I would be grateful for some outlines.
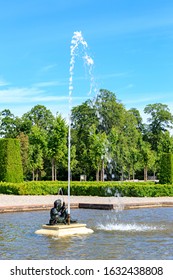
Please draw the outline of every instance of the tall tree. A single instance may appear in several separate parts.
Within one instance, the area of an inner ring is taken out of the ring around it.
[[[91,164],[90,159],[88,155],[89,151],[89,139],[90,129],[92,125],[98,126],[98,120],[95,109],[91,100],[87,100],[87,101],[80,105],[73,108],[72,111],[72,128],[71,133],[72,138],[71,141],[72,147],[76,146],[75,147],[76,153],[75,164],[76,162],[76,167],[74,171],[74,176],[75,174],[76,173],[81,174],[85,174],[89,175],[89,174],[91,170]]]
[[[60,115],[58,115],[53,122],[52,125],[49,135],[48,140],[48,154],[51,160],[52,166],[52,181],[57,180],[57,169],[59,165],[65,166],[67,162],[66,155],[67,157],[67,127],[65,123],[65,122]]]
[[[147,105],[144,109],[144,113],[148,114],[151,116],[147,119],[148,123],[148,125],[147,136],[146,134],[147,139],[151,145],[153,150],[157,151],[158,147],[158,142],[159,144],[160,139],[165,132],[170,129],[173,128],[173,116],[170,111],[167,105],[159,103],[154,103],[156,104],[151,104]]]
[[[26,135],[22,132],[16,137],[19,139],[20,143],[21,159],[22,159],[23,173],[24,177],[26,180],[29,170],[29,139],[28,135]]]
[[[128,178],[129,180],[132,174],[133,178],[134,180],[135,172],[139,167],[138,160],[139,162],[139,144],[141,137],[141,132],[139,128],[139,118],[136,118],[136,114],[135,116],[131,111],[126,111],[125,113],[125,117],[124,128],[122,132],[124,136],[125,141],[123,149],[126,154],[125,159],[126,159],[125,164],[126,168],[128,171]]]
[[[105,132],[96,132],[96,128],[93,124],[91,128],[90,127],[89,141],[90,145],[89,146],[89,152],[88,157],[89,155],[92,164],[92,168],[96,171],[96,180],[99,181],[99,173],[101,169],[101,175],[100,177],[101,181],[104,181],[104,173],[105,163],[107,163],[107,158],[108,144],[108,140]]]
[[[135,108],[131,108],[131,109],[127,111],[132,114],[133,114],[133,115],[136,119],[137,123],[136,128],[141,132],[143,132],[144,128],[144,126],[142,118],[140,114],[139,110],[138,110]]]
[[[48,110],[45,106],[41,105],[35,105],[30,111],[26,113],[22,116],[21,131],[25,133],[29,136],[29,151],[30,167],[32,168],[33,178],[33,179],[36,178],[36,180],[40,179],[44,168],[44,163],[47,157],[47,152],[48,138],[50,135],[50,131],[53,124],[55,118],[54,117],[50,110]]]
[[[151,149],[151,145],[147,142],[141,141],[141,160],[144,170],[144,181],[147,181],[148,177],[148,170],[153,168],[153,167],[155,163],[155,154],[153,150]]]
[[[54,119],[54,117],[50,110],[48,110],[45,106],[41,105],[36,105],[28,112],[23,115],[22,118],[25,124],[28,124],[28,121],[30,121],[33,127],[35,124],[36,126],[41,128],[45,130],[45,131],[49,131],[51,126]]]
[[[115,126],[120,127],[123,125],[124,119],[124,113],[125,109],[123,105],[119,102],[118,102],[114,93],[104,89],[101,89],[99,93],[96,98],[95,105],[95,110],[99,120],[98,130],[100,131],[104,131],[108,136],[109,132],[110,134],[111,128]]]
[[[32,169],[33,179],[40,180],[41,178],[41,173],[43,169],[44,165],[44,158],[47,153],[47,139],[45,131],[36,125],[34,125],[33,127],[32,125],[31,131],[29,135],[29,141],[30,145],[29,148],[30,166],[31,171]]]
[[[1,137],[10,138],[16,138],[16,137],[20,132],[20,118],[14,116],[9,109],[6,109],[1,112],[0,113],[0,133]]]

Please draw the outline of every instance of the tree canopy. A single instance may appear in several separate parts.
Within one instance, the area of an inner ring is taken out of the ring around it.
[[[162,157],[163,152],[173,152],[173,138],[170,132],[173,124],[173,117],[167,105],[159,103],[151,104],[147,105],[144,109],[144,113],[148,115],[147,123],[143,123],[142,118],[138,109],[134,108],[127,110],[123,104],[119,101],[114,93],[102,88],[93,100],[89,99],[83,103],[73,108],[71,116],[71,166],[73,179],[79,180],[81,174],[85,174],[88,180],[108,180],[143,179],[147,180],[148,174],[153,175],[157,174],[159,177],[159,162]],[[25,180],[67,180],[67,162],[68,128],[66,122],[59,113],[55,116],[44,105],[37,105],[20,117],[15,116],[9,109],[4,109],[0,114],[0,134],[1,138],[16,138],[20,140],[21,153],[24,175]]]

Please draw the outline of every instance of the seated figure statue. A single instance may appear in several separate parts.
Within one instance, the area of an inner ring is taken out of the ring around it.
[[[58,199],[54,202],[54,206],[50,211],[50,217],[49,224],[52,225],[60,223],[62,223],[66,224],[67,222],[68,217],[68,213],[66,208],[65,206],[65,202],[63,202],[63,205],[60,199]],[[70,222],[76,222],[76,220],[74,220],[70,219]]]

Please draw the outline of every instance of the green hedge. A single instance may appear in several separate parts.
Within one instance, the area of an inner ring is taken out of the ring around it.
[[[23,180],[23,173],[21,157],[20,152],[20,144],[19,140],[15,139],[0,139],[0,181],[7,182],[11,182],[15,183],[22,182]]]
[[[148,197],[169,196],[173,196],[173,184],[167,184],[164,185],[160,184],[156,184],[153,182],[71,182],[71,186],[70,191],[71,195],[82,196],[116,196],[116,195],[132,197]],[[37,182],[33,182],[13,183],[0,182],[0,193],[4,194],[27,195],[55,195],[59,193],[60,189],[62,189],[64,195],[67,195],[68,186],[67,182],[61,181],[52,182],[50,181],[41,181]]]
[[[173,182],[173,154],[169,153],[163,153],[160,163],[160,171],[159,180],[161,184],[172,184]]]

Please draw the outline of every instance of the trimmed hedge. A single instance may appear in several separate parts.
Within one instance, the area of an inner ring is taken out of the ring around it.
[[[162,156],[160,163],[160,173],[159,180],[161,184],[172,184],[173,182],[173,154],[169,153],[164,153]]]
[[[0,181],[18,183],[23,181],[23,173],[21,157],[20,152],[20,144],[19,140],[15,139],[0,139]]]
[[[71,195],[82,196],[114,196],[121,195],[119,196],[138,197],[150,197],[169,196],[173,196],[173,185],[169,184],[161,185],[163,184],[156,184],[153,182],[76,182],[72,181],[70,191]],[[68,186],[67,182],[61,181],[51,182],[53,181],[38,181],[40,182],[32,181],[34,182],[12,183],[0,182],[0,193],[4,194],[27,195],[55,195],[59,193],[60,189],[62,189],[64,195],[67,195]]]

